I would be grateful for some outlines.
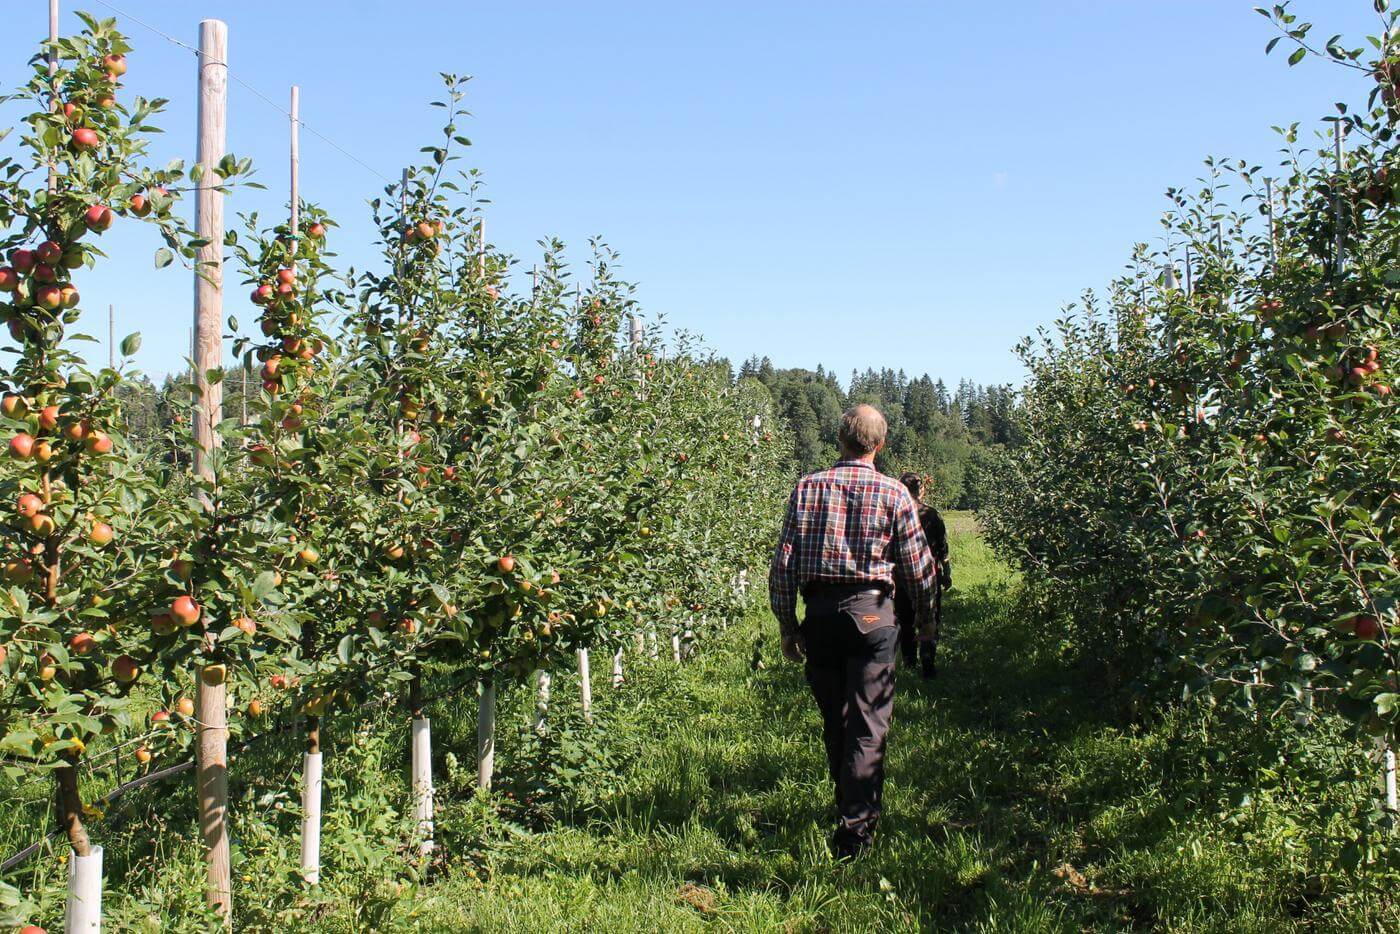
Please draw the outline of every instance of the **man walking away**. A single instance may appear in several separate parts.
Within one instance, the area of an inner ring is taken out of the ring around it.
[[[823,736],[839,814],[832,847],[838,858],[854,858],[870,846],[881,811],[885,745],[892,707],[897,633],[891,597],[897,581],[913,605],[916,622],[926,634],[931,633],[936,565],[919,523],[915,502],[905,487],[874,469],[874,457],[884,446],[887,430],[885,418],[872,406],[858,404],[843,415],[838,437],[843,455],[834,467],[801,478],[792,495],[770,570],[770,604],[780,626],[783,655],[793,662],[806,661],[806,677],[823,719]],[[800,590],[806,604],[806,617],[799,627],[795,599]]]
[[[936,508],[923,502],[921,496],[923,480],[917,473],[907,472],[900,476],[900,481],[908,490],[917,503],[920,523],[938,568],[935,584],[934,621],[931,637],[921,639],[916,629],[914,606],[903,589],[897,588],[895,594],[895,614],[899,629],[900,648],[904,663],[911,666],[919,662],[923,678],[930,679],[936,675],[936,654],[941,631],[942,596],[951,584],[951,573],[946,526]]]

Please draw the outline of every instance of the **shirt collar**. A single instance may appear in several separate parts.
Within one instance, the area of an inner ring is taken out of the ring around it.
[[[837,461],[834,467],[838,468],[843,467],[850,467],[874,469],[873,463],[864,460],[856,459],[842,459]]]

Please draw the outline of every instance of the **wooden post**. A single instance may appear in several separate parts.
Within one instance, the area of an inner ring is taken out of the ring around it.
[[[227,25],[213,19],[200,22],[198,69],[198,161],[202,168],[196,195],[196,231],[207,244],[198,250],[195,283],[193,379],[199,395],[194,416],[194,470],[204,480],[213,480],[212,455],[217,443],[216,427],[222,418],[222,383],[208,381],[207,372],[222,367],[222,253],[224,236],[223,195],[217,189],[219,180],[214,170],[225,154],[227,103]],[[198,762],[197,782],[201,833],[207,853],[207,899],[231,928],[231,874],[227,808],[227,723],[225,678],[216,658],[208,658],[199,675],[197,700]]]
[[[115,352],[114,327],[114,305],[109,303],[109,369],[115,369]]]
[[[1334,235],[1335,243],[1334,247],[1335,265],[1334,275],[1340,276],[1344,270],[1346,261],[1343,230],[1344,212],[1342,198],[1339,191],[1334,196]],[[1334,143],[1335,155],[1337,165],[1336,169],[1339,181],[1341,176],[1346,170],[1344,147],[1345,130],[1342,122],[1339,118],[1335,125]],[[1340,189],[1340,184],[1334,187]]]
[[[1271,266],[1277,266],[1277,255],[1275,222],[1273,180],[1268,177],[1265,181],[1266,199],[1266,211],[1268,230],[1269,258]]]
[[[58,91],[53,78],[57,72],[58,64],[58,52],[55,44],[58,38],[59,14],[59,0],[49,0],[49,39],[50,45],[47,55],[47,71],[50,78],[50,109],[57,109],[59,105],[58,100]],[[57,173],[56,166],[50,161],[47,176],[47,190],[51,193],[55,191],[57,183]]]
[[[623,657],[624,651],[623,646],[619,644],[613,656],[613,663],[611,683],[614,689],[620,689],[624,683],[624,678]]]
[[[548,671],[541,669],[536,671],[537,698],[533,722],[533,729],[537,734],[542,735],[546,732],[546,724],[552,678]]]

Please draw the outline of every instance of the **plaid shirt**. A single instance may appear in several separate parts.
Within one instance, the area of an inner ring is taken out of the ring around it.
[[[927,544],[913,497],[901,483],[878,472],[868,461],[841,460],[832,468],[802,477],[794,490],[770,568],[769,585],[770,604],[785,637],[797,630],[796,601],[798,591],[813,582],[895,584],[910,597],[916,610],[915,621],[920,627],[932,621],[936,561]]]

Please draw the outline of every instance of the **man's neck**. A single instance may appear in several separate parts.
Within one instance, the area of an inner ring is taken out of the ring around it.
[[[849,463],[852,462],[861,463],[873,467],[877,451],[862,455],[858,455],[845,452],[841,452],[840,461]]]

